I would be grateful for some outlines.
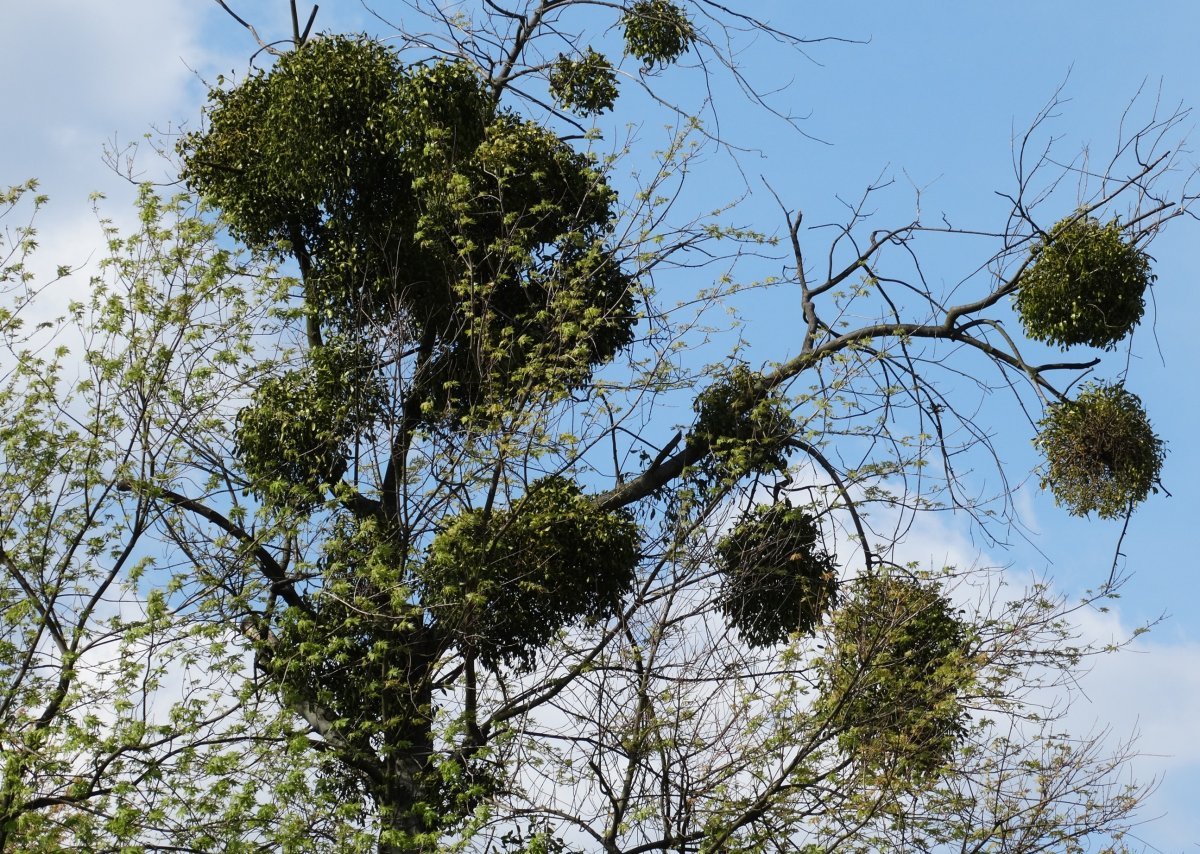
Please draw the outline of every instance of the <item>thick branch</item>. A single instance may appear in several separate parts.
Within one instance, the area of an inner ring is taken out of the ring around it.
[[[319,318],[316,308],[318,302],[314,299],[313,286],[311,278],[312,261],[298,221],[291,221],[288,225],[292,252],[298,263],[305,289],[306,315],[306,333],[310,347],[320,347],[323,343]]]
[[[914,338],[950,340],[973,347],[997,361],[1028,374],[1032,381],[1058,395],[1058,391],[1032,367],[1019,358],[967,333],[952,323],[956,311],[952,310],[942,324],[893,323],[869,325],[831,339],[801,354],[761,377],[745,397],[744,411],[748,411],[760,402],[773,390],[826,358],[855,345],[881,338]],[[698,463],[710,452],[710,443],[702,437],[692,434],[684,449],[661,464],[649,468],[637,477],[597,497],[596,502],[602,509],[613,509],[629,505],[648,496],[682,475],[685,469]]]
[[[317,13],[319,6],[314,5],[305,25],[302,31],[299,25],[299,20],[296,0],[291,0],[290,4],[293,30],[293,39],[296,47],[302,46],[306,41],[309,35]]]

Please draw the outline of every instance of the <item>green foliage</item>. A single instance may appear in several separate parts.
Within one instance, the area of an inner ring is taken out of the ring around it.
[[[836,599],[838,583],[834,559],[820,548],[818,542],[820,532],[812,515],[803,509],[777,504],[757,507],[743,515],[736,526],[717,546],[718,564],[724,574],[721,609],[747,642],[755,646],[766,646],[781,642],[792,634],[811,634]]]
[[[1007,286],[990,279],[957,310],[926,285],[913,227],[877,232],[856,207],[832,234],[824,283],[799,270],[821,232],[790,224],[795,266],[762,261],[770,239],[697,212],[682,181],[704,158],[687,134],[720,135],[688,117],[653,164],[627,160],[637,192],[620,204],[599,161],[500,103],[521,104],[523,82],[546,73],[560,113],[530,99],[551,123],[612,109],[619,90],[611,62],[590,48],[555,57],[556,46],[588,44],[587,20],[619,24],[653,98],[670,103],[650,73],[703,41],[680,0],[628,0],[616,6],[566,0],[518,24],[493,3],[452,13],[443,50],[414,38],[403,55],[364,38],[316,38],[211,98],[208,127],[182,140],[186,181],[222,213],[171,220],[173,204],[144,193],[139,238],[117,239],[104,274],[127,280],[122,294],[97,283],[68,340],[89,342],[77,365],[21,325],[33,228],[17,227],[0,279],[15,294],[0,310],[0,340],[13,366],[0,385],[0,574],[0,715],[0,849],[131,850],[146,844],[191,850],[564,852],[584,834],[613,850],[656,847],[742,853],[829,839],[828,851],[988,846],[1031,835],[1072,840],[1118,823],[1133,805],[1103,791],[1110,767],[1089,742],[1067,760],[1042,747],[1053,739],[992,740],[1022,709],[1023,677],[1042,664],[1068,675],[1084,652],[1065,646],[1064,610],[1037,587],[966,622],[936,583],[885,572],[842,587],[819,528],[854,500],[864,538],[869,506],[926,508],[987,435],[928,371],[947,345],[978,345],[1000,365],[1013,358],[980,338]],[[711,349],[731,340],[704,313],[760,288],[800,281],[806,320],[801,342],[778,342],[770,377],[738,364],[694,397],[695,424],[685,446],[657,440]],[[1039,281],[1076,284],[1097,272],[1080,258],[1119,229],[1062,225],[1034,254],[1017,305],[1037,302]],[[788,452],[819,431],[832,450],[802,483],[812,503],[752,508],[720,539],[712,519],[788,466]],[[634,342],[638,284],[623,266],[690,277],[723,257],[732,264],[714,285],[655,308],[627,368],[592,382],[594,372]],[[1100,418],[1089,391],[1042,422],[1052,489],[1071,480],[1053,467],[1069,437],[1100,472],[1076,492],[1120,469],[1070,419]],[[1104,405],[1141,418],[1128,431],[1156,474],[1162,447],[1123,390]],[[774,33],[743,14],[710,3],[705,21]],[[1001,722],[967,730],[966,695],[984,698]],[[752,285],[734,256],[787,270]],[[1028,780],[1055,793],[1028,819]],[[1008,797],[1017,817],[977,821]],[[254,251],[238,256],[220,230],[225,224]],[[840,274],[834,262],[853,244],[865,253]],[[289,257],[300,267],[300,288],[275,267]],[[1044,339],[1063,344],[1079,329],[1061,324]],[[714,609],[742,636],[711,630]],[[34,189],[29,185],[0,194],[0,208]],[[807,389],[802,416],[785,389]],[[1030,379],[1048,389],[1053,365]]]
[[[274,502],[304,505],[316,502],[345,473],[350,440],[368,431],[387,399],[371,353],[361,345],[337,340],[309,351],[304,367],[264,381],[254,392],[251,404],[240,411],[236,433],[236,451],[256,493]]]
[[[713,384],[697,396],[694,406],[698,416],[692,434],[707,441],[713,452],[706,462],[709,476],[723,482],[732,482],[752,472],[786,471],[787,467],[786,442],[798,432],[798,426],[787,409],[787,402],[784,398],[760,395],[762,376],[739,364],[727,377]]]
[[[1146,498],[1159,476],[1165,455],[1164,444],[1154,433],[1139,398],[1119,384],[1092,383],[1085,386],[1076,399],[1053,404],[1041,422],[1036,444],[1047,460],[1048,467],[1041,486],[1050,489],[1059,504],[1067,507],[1073,515],[1083,516],[1095,511],[1101,518],[1118,518]]]
[[[626,48],[629,54],[640,59],[648,67],[657,63],[670,64],[688,51],[696,36],[696,32],[684,9],[669,0],[636,0],[626,10],[623,20]]]
[[[635,322],[634,285],[605,244],[613,195],[586,159],[534,124],[503,113],[496,118],[476,153],[474,184],[480,188],[469,200],[459,200],[458,222],[470,211],[469,233],[454,235],[455,225],[443,229],[457,254],[445,262],[458,276],[450,282],[455,302],[451,305],[450,332],[440,337],[440,347],[430,367],[435,407],[456,412],[489,399],[508,409],[514,391],[575,389],[588,379],[594,367],[606,362],[631,341]]]
[[[858,578],[845,604],[835,614],[832,624],[833,651],[822,661],[824,684],[818,710],[839,731],[838,746],[869,772],[897,777],[902,780],[922,780],[939,771],[950,761],[959,738],[965,733],[966,714],[959,697],[976,679],[970,662],[968,629],[935,583],[887,574]]]
[[[334,38],[319,40],[281,58],[270,72],[258,71],[234,88],[214,88],[209,92],[208,129],[187,135],[179,146],[185,157],[184,179],[220,207],[235,235],[253,245],[265,246],[302,239],[321,257],[334,256],[321,264],[323,270],[349,263],[357,250],[365,250],[363,235],[354,234],[356,224],[382,223],[391,214],[389,202],[411,184],[411,176],[401,169],[387,106],[398,97],[397,81],[404,77],[395,54],[375,41]],[[481,138],[487,104],[470,102],[479,90],[470,80],[458,80],[454,88],[445,80],[444,101],[425,107],[431,137],[448,125],[474,129]],[[478,113],[473,123],[463,113]]]
[[[582,618],[603,619],[616,612],[633,583],[639,555],[639,529],[625,511],[601,511],[570,479],[554,476],[533,483],[522,500],[507,510],[466,512],[450,522],[434,540],[421,573],[426,592],[424,598],[439,625],[452,632],[464,647],[474,650],[485,664],[494,667],[500,662],[531,664],[536,651],[554,638],[560,629]]]
[[[358,520],[347,514],[337,516],[323,547],[319,566],[322,588],[310,608],[288,607],[276,621],[275,634],[258,645],[259,664],[272,675],[289,705],[323,710],[339,738],[366,756],[375,744],[414,746],[427,743],[433,707],[429,683],[419,664],[422,647],[431,636],[420,605],[414,598],[413,568],[408,539],[403,533],[374,519]],[[462,822],[499,784],[492,768],[482,761],[437,760],[428,747],[409,770],[419,797],[409,793],[394,800],[383,798],[381,806],[415,817],[433,838]],[[345,786],[363,785],[354,769],[345,776]],[[379,798],[378,780],[373,782],[372,794]]]
[[[1121,227],[1115,220],[1106,225],[1091,217],[1069,217],[1052,228],[1048,239],[1032,247],[1032,264],[1021,277],[1015,297],[1016,307],[1028,335],[1038,340],[1065,347],[1082,344],[1110,349],[1136,326],[1144,312],[1144,292],[1153,280],[1147,254],[1124,238]]]
[[[504,848],[500,849],[501,854],[574,854],[574,849],[569,848],[565,842],[554,834],[549,828],[530,826],[528,830],[528,837],[519,830],[507,832],[500,841]]]
[[[65,283],[81,298],[56,319],[31,299],[44,285],[24,263],[35,246],[33,225],[0,227],[0,360],[7,366],[0,380],[0,604],[0,722],[4,744],[0,772],[0,850],[17,852],[140,851],[147,846],[197,851],[362,850],[342,843],[362,826],[348,827],[344,802],[331,803],[316,784],[311,750],[287,751],[290,716],[272,703],[261,706],[242,689],[253,680],[227,615],[237,607],[213,603],[213,587],[255,589],[228,548],[192,539],[186,557],[172,558],[150,526],[181,523],[167,505],[153,501],[178,479],[196,489],[196,449],[227,446],[231,400],[241,400],[263,314],[279,293],[270,271],[253,255],[234,251],[217,223],[185,196],[163,197],[143,186],[132,232],[123,235],[103,219],[99,229],[108,247],[90,281]],[[0,192],[0,220],[18,200],[18,194]],[[219,551],[227,559],[218,570],[206,560]],[[263,780],[271,780],[271,798],[261,798]]]
[[[618,94],[615,71],[607,58],[590,47],[578,58],[560,54],[549,74],[550,90],[557,102],[584,115],[597,114],[612,109]]]
[[[420,712],[412,676],[406,664],[419,614],[409,601],[407,542],[401,534],[372,520],[359,521],[343,514],[337,517],[322,550],[320,566],[323,587],[310,609],[288,608],[278,622],[277,636],[271,644],[262,646],[260,652],[270,669],[275,672],[289,697],[321,705],[339,721],[339,728],[347,737],[363,739],[415,727]]]
[[[209,127],[183,139],[184,180],[222,210],[235,234],[255,246],[286,248],[301,261],[309,313],[346,334],[361,334],[365,323],[399,323],[422,345],[428,365],[423,377],[426,421],[435,421],[532,385],[547,394],[576,387],[631,340],[636,316],[632,283],[608,246],[615,196],[593,161],[536,124],[498,107],[483,80],[465,62],[404,67],[392,51],[374,42],[339,37],[316,40],[234,87],[210,92]]]

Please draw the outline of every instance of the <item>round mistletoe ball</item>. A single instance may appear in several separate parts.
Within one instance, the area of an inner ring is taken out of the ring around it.
[[[1139,398],[1120,385],[1103,383],[1086,386],[1076,399],[1054,404],[1040,424],[1041,430],[1035,442],[1049,463],[1041,486],[1050,489],[1059,504],[1068,507],[1073,515],[1083,516],[1095,511],[1101,518],[1119,517],[1148,495],[1159,475],[1165,454],[1163,443],[1154,433]]]
[[[1015,298],[1016,307],[1026,332],[1031,338],[1062,347],[1081,345],[1110,349],[1128,334],[1141,319],[1145,308],[1144,293],[1154,278],[1150,271],[1148,256],[1124,235],[1116,220],[1105,225],[1092,218],[1071,218],[1062,221],[1052,229],[1047,239],[1034,246],[1030,265],[1020,279]]]
[[[793,633],[810,634],[836,599],[837,575],[833,558],[819,547],[820,532],[814,518],[805,510],[780,504],[756,508],[744,515],[731,533],[719,542],[717,552],[724,576],[721,607],[726,617],[749,644],[762,647],[781,642]]]

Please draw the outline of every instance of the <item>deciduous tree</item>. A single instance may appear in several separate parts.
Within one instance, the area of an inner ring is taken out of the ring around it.
[[[935,240],[981,236],[919,219],[881,227],[868,220],[874,187],[825,242],[788,206],[758,233],[672,204],[698,141],[718,148],[727,142],[692,116],[635,186],[621,154],[601,154],[599,123],[636,89],[679,119],[660,73],[741,75],[724,45],[743,28],[800,48],[802,39],[708,0],[490,2],[448,12],[417,0],[389,40],[312,33],[292,4],[293,33],[264,66],[212,88],[203,126],[179,140],[183,184],[206,206],[200,214],[145,193],[141,234],[115,241],[106,276],[71,320],[91,337],[79,382],[60,381],[64,355],[38,358],[4,314],[11,354],[5,460],[14,496],[0,534],[9,589],[3,826],[10,837],[115,847],[417,851],[1080,850],[1095,838],[1117,847],[1142,792],[1119,783],[1125,749],[1066,737],[1035,701],[1095,651],[1072,640],[1069,606],[1041,585],[1005,594],[1001,571],[902,564],[898,530],[921,513],[955,508],[985,530],[1004,521],[1005,501],[973,502],[959,486],[959,460],[995,459],[974,403],[998,387],[1045,416],[1031,435],[1047,458],[1043,482],[1070,513],[1124,516],[1155,489],[1165,452],[1136,396],[1118,380],[1070,391],[1141,319],[1152,278],[1146,244],[1189,204],[1165,147],[1181,116],[1155,117],[1120,145],[1107,175],[1084,175],[1072,210],[1042,210],[1052,158],[1018,159],[1010,210],[959,287],[941,289],[920,272]],[[709,310],[767,289],[791,294],[795,335],[749,360],[738,347],[705,365]],[[185,673],[185,691],[163,719],[146,711],[159,683]],[[784,275],[753,281],[738,260],[778,256]],[[226,686],[186,687],[197,661]],[[1072,353],[1048,363],[1033,357],[1043,343]],[[119,588],[136,613],[108,602]],[[82,660],[113,672],[88,677]]]

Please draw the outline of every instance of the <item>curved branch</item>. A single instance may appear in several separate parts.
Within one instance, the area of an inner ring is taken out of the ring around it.
[[[857,504],[852,500],[847,487],[839,472],[816,446],[802,439],[795,438],[789,440],[787,444],[791,445],[801,450],[818,463],[821,467],[834,482],[842,497],[850,514],[863,550],[866,571],[868,575],[877,559],[871,548],[865,528],[857,508]]]
[[[771,391],[827,358],[854,345],[881,338],[915,338],[948,340],[974,347],[998,362],[1027,374],[1036,385],[1060,397],[1058,390],[1023,360],[965,332],[963,328],[954,326],[952,318],[953,309],[942,324],[901,323],[873,324],[828,340],[782,364],[773,371],[760,377],[745,397],[745,412],[753,408]],[[595,498],[597,505],[604,509],[614,509],[628,505],[648,496],[680,476],[687,468],[700,462],[710,451],[710,443],[700,435],[692,434],[683,450],[659,465],[644,470],[641,475]]]
[[[245,545],[249,547],[265,578],[271,583],[273,592],[279,595],[288,605],[312,613],[312,607],[294,588],[294,580],[288,577],[283,567],[270,552],[259,543],[258,539],[224,515],[202,503],[168,489],[154,487],[139,494],[150,502],[163,499],[172,506],[187,511],[204,519]],[[138,487],[130,481],[119,481],[117,489],[124,492],[138,492]]]
[[[886,244],[905,233],[918,229],[917,223],[912,223],[903,227],[888,231],[875,232],[872,236],[870,245],[866,249],[861,251],[856,259],[836,274],[832,275],[827,281],[811,291],[810,298],[815,298],[833,289],[860,268],[881,248]]]
[[[284,53],[274,46],[275,43],[268,43],[261,38],[254,26],[240,16],[231,9],[224,0],[215,0],[216,3],[237,22],[247,30],[252,36],[261,49],[277,57],[282,56]]]

